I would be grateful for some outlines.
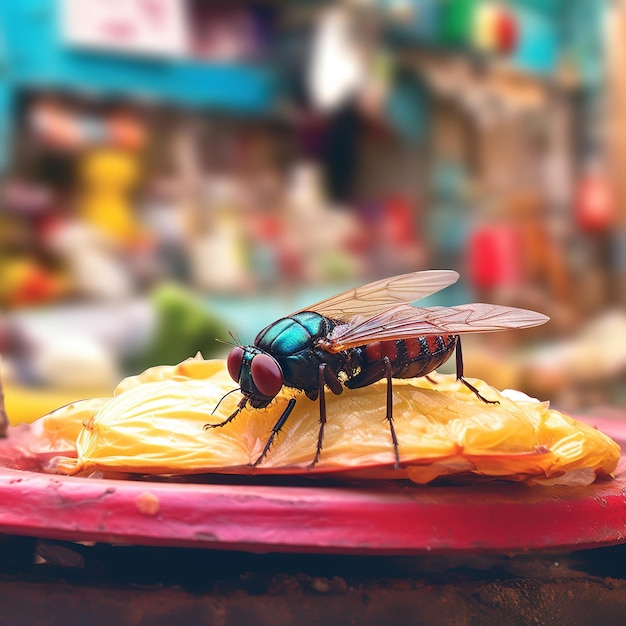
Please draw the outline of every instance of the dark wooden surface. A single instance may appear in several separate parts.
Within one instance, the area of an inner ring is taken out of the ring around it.
[[[626,624],[626,547],[622,546],[562,554],[550,553],[393,557],[371,557],[283,554],[256,555],[247,553],[193,549],[116,546],[105,544],[87,545],[9,536],[0,539],[0,624],[37,626],[42,624],[112,626],[185,625],[307,625],[357,624],[361,625],[422,624],[487,625],[545,624],[549,625]]]

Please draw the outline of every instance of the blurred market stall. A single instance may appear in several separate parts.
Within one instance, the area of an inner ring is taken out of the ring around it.
[[[625,358],[612,348],[625,340],[626,217],[620,167],[626,157],[621,118],[624,8],[620,4],[590,0],[382,0],[315,2],[162,0],[83,3],[79,0],[18,0],[0,5],[3,74],[0,78],[0,307],[0,342],[10,415],[16,391],[35,385],[78,393],[73,387],[110,389],[119,376],[159,362],[174,363],[198,350],[219,356],[229,330],[248,342],[265,324],[347,286],[388,275],[428,268],[452,268],[462,272],[462,281],[436,298],[443,305],[479,300],[532,308],[552,316],[552,324],[523,339],[478,337],[466,354],[471,373],[564,403],[565,408],[624,401]]]

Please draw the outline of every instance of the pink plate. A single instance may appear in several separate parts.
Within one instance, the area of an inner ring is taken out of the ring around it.
[[[512,552],[541,549],[566,550],[624,543],[626,533],[626,459],[622,457],[615,480],[600,480],[588,487],[536,487],[507,483],[425,486],[388,482],[342,484],[319,480],[215,477],[215,482],[183,483],[80,478],[45,474],[32,470],[0,468],[0,532],[55,539],[163,546],[180,546],[231,549],[260,552],[289,551],[358,554],[403,554],[433,552],[487,551]],[[584,420],[600,428],[624,447],[626,440],[626,413],[604,410]]]

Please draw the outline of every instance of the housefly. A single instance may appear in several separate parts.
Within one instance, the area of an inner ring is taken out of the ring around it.
[[[482,303],[464,304],[451,307],[417,307],[409,304],[434,293],[458,281],[458,273],[448,270],[431,270],[411,273],[380,280],[338,294],[276,321],[261,330],[251,346],[234,345],[227,358],[227,368],[242,395],[235,411],[221,423],[205,425],[205,429],[224,427],[247,406],[259,409],[267,407],[284,386],[303,391],[308,398],[319,401],[319,429],[315,454],[309,468],[314,467],[320,457],[327,418],[325,391],[326,386],[335,394],[341,394],[344,388],[356,389],[386,378],[386,415],[397,468],[400,462],[398,443],[393,421],[392,379],[427,376],[456,353],[456,377],[484,402],[489,403],[464,377],[460,336],[465,333],[488,332],[532,327],[545,323],[550,318],[534,311]],[[292,397],[273,427],[261,453],[252,465],[257,466],[264,460],[277,434],[285,424],[297,401]]]

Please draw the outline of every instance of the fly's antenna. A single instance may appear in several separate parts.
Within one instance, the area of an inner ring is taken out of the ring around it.
[[[233,332],[229,330],[228,333],[231,339],[229,340],[220,338],[216,338],[217,342],[229,345],[233,347],[243,347],[243,345],[237,336]]]
[[[212,411],[211,414],[212,415],[214,414],[224,399],[229,395],[236,392],[241,391],[241,390],[240,386],[236,388],[231,390],[225,393],[218,402]]]

